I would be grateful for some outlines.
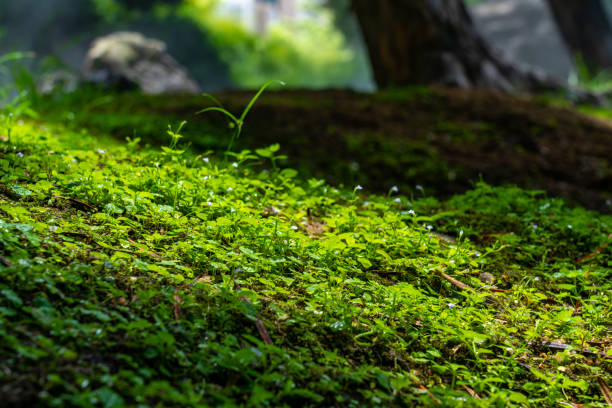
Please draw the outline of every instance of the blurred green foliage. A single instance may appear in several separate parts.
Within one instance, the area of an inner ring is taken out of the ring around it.
[[[28,0],[9,9],[0,5],[0,13],[8,12],[0,22],[6,30],[7,44],[14,44],[10,47],[0,48],[0,53],[15,50],[34,51],[39,57],[73,58],[62,62],[77,70],[80,62],[74,53],[65,52],[74,49],[78,55],[83,53],[76,44],[83,41],[89,42],[97,36],[113,31],[138,31],[149,37],[159,39],[166,43],[170,54],[186,67],[195,78],[208,89],[219,89],[235,87],[257,88],[269,80],[283,80],[291,87],[323,88],[350,86],[358,75],[359,66],[356,62],[361,58],[347,34],[335,24],[334,11],[323,2],[310,0],[300,2],[297,18],[272,22],[264,34],[258,33],[237,18],[223,14],[223,0],[166,0],[160,1],[124,0],[91,0],[81,2],[77,0],[57,0],[58,6],[53,15],[43,9],[38,15],[57,31],[56,36],[44,42],[37,40],[48,29],[42,24],[34,24],[30,34],[24,36],[17,25],[9,24],[28,10],[35,2]]]
[[[571,73],[569,80],[570,85],[585,88],[591,91],[599,93],[610,93],[612,90],[612,70],[610,69],[593,70],[589,69],[580,55],[575,55],[573,59],[576,67],[575,72]]]
[[[219,52],[222,60],[230,67],[231,75],[237,85],[245,87],[257,87],[270,80],[281,79],[291,87],[302,87],[317,88],[348,85],[353,73],[353,54],[346,44],[345,39],[341,32],[334,26],[332,12],[321,5],[311,4],[312,18],[299,21],[283,21],[272,24],[266,34],[260,35],[252,32],[237,20],[220,15],[218,11],[219,0],[184,0],[178,11],[180,15],[197,23],[206,34],[211,37]],[[157,12],[168,12],[168,7],[159,6]]]
[[[9,114],[14,114],[32,117],[36,117],[36,112],[32,109],[32,105],[36,102],[37,95],[35,83],[33,77],[27,69],[20,61],[33,57],[33,54],[22,52],[14,52],[0,55],[0,112],[5,111]]]

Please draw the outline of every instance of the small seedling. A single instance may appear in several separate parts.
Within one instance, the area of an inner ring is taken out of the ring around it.
[[[171,139],[169,147],[162,146],[163,154],[172,156],[173,157],[180,156],[185,151],[176,149],[178,141],[184,136],[180,133],[184,126],[188,122],[182,121],[178,126],[176,130],[173,130],[169,124],[167,132]]]
[[[210,94],[204,94],[219,106],[209,107],[201,110],[196,113],[199,114],[214,111],[220,112],[226,116],[231,120],[230,127],[235,128],[225,153],[226,158],[231,150],[235,141],[240,137],[246,116],[252,108],[254,104],[268,86],[277,83],[284,87],[285,83],[277,80],[266,82],[259,90],[249,102],[239,117],[237,117],[222,106],[220,102]]]

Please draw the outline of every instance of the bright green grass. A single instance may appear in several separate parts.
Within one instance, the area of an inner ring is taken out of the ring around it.
[[[321,180],[301,180],[294,170],[271,167],[275,148],[240,154],[226,164],[170,148],[159,150],[114,142],[52,125],[24,122],[12,124],[10,141],[0,140],[0,396],[11,406],[350,406],[558,406],[564,402],[605,406],[597,378],[612,384],[611,359],[579,352],[585,348],[610,356],[611,304],[611,217],[564,206],[562,202],[515,188],[494,188],[484,184],[443,204],[430,197],[408,197],[392,192],[384,198],[361,190],[338,190]],[[547,340],[567,343],[570,347],[558,353],[541,344]],[[260,318],[274,344],[266,345],[256,326]],[[442,276],[441,272],[475,289],[461,289]],[[478,277],[483,271],[493,274],[495,283],[483,283]],[[10,125],[4,117],[0,134]]]

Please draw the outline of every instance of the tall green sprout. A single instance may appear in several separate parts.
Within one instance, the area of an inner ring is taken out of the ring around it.
[[[275,83],[277,83],[284,87],[285,83],[277,80],[266,82],[253,97],[247,105],[239,117],[236,116],[223,107],[219,101],[210,94],[204,94],[219,106],[209,107],[198,111],[197,114],[213,111],[221,112],[231,120],[231,125],[235,128],[225,153],[225,158],[230,153],[234,143],[240,136],[244,123],[245,118],[257,100],[266,88]]]

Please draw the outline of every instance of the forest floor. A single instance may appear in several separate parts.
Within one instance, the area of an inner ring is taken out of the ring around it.
[[[540,189],[586,207],[610,213],[612,205],[612,121],[595,118],[567,107],[555,106],[543,98],[538,101],[493,93],[413,88],[368,95],[345,91],[290,91],[265,93],[248,116],[242,138],[236,149],[261,147],[276,143],[290,159],[286,163],[307,177],[323,178],[333,184],[351,186],[360,184],[373,191],[385,193],[393,184],[405,192],[414,192],[418,184],[442,199],[464,191],[480,180],[496,185],[507,183],[530,189]],[[70,121],[94,131],[112,134],[121,139],[135,135],[147,143],[165,144],[168,136],[162,131],[168,124],[188,120],[184,135],[196,150],[220,150],[226,148],[231,132],[224,117],[214,113],[196,115],[197,110],[212,104],[207,97],[144,97],[133,94],[93,97],[86,94],[88,100],[75,99],[64,115],[46,115],[65,122],[68,112]],[[216,95],[230,111],[239,112],[253,95],[247,91]]]
[[[162,97],[81,93],[38,101],[36,118],[0,116],[0,406],[142,407],[319,406],[357,407],[422,406],[537,406],[604,407],[612,398],[612,217],[556,198],[561,195],[606,211],[610,130],[606,123],[563,108],[489,94],[414,89],[368,96],[341,91],[266,93],[247,118],[245,133],[227,161],[222,157],[228,142],[227,122],[215,114],[193,115],[210,101],[201,97]],[[218,97],[237,113],[248,104],[251,93],[229,93]],[[508,183],[548,189],[544,192],[490,185]]]

